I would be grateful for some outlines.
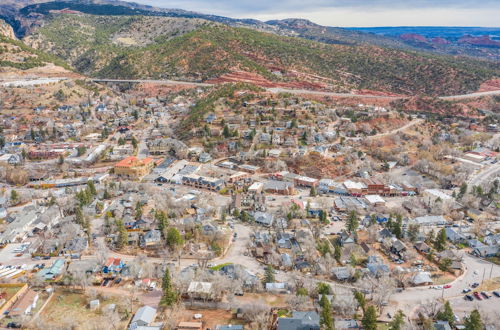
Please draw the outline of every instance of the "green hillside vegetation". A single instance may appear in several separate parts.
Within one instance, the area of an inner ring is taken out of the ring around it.
[[[151,44],[125,47],[112,42],[114,33],[128,29],[135,20],[142,19],[141,16],[121,16],[60,15],[55,17],[28,39],[33,44],[70,62],[80,72],[100,77],[113,78],[131,78],[176,79],[202,81],[218,77],[235,69],[257,73],[272,81],[292,81],[300,79],[291,75],[277,76],[271,73],[271,68],[280,68],[286,73],[292,70],[331,79],[339,90],[367,89],[405,94],[444,95],[457,94],[475,91],[483,81],[499,75],[499,70],[494,68],[492,63],[441,56],[435,56],[365,45],[329,45],[297,38],[284,37],[243,28],[235,28],[213,23],[202,24],[194,30],[182,34],[159,36]],[[58,33],[64,28],[65,34]],[[68,16],[72,23],[68,23]]]
[[[38,67],[42,67],[49,63],[52,63],[70,70],[70,67],[63,61],[57,57],[29,47],[20,41],[11,39],[4,36],[0,36],[0,67],[9,67],[22,70],[26,70]]]

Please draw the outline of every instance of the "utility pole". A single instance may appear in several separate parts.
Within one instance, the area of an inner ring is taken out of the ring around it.
[[[489,278],[490,280],[492,278],[493,264],[491,264],[491,266]]]
[[[484,268],[483,271],[483,275],[481,283],[482,285],[484,281],[486,268]]]

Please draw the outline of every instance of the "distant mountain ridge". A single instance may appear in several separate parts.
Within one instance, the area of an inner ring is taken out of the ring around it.
[[[398,37],[401,33],[397,35],[372,31],[364,28],[345,28],[322,26],[305,19],[295,18],[280,20],[273,20],[265,22],[253,19],[238,19],[201,13],[179,9],[168,9],[115,0],[64,0],[39,3],[41,0],[23,0],[17,7],[16,15],[12,11],[12,7],[7,15],[0,4],[0,17],[8,21],[15,29],[17,35],[21,37],[39,24],[40,15],[47,15],[52,11],[68,9],[95,15],[138,15],[204,19],[210,21],[224,24],[235,27],[245,27],[285,36],[293,36],[325,43],[351,45],[369,44],[384,47],[406,50],[422,51],[443,54],[470,56],[495,60],[500,60],[500,51],[489,45],[485,45],[480,42],[463,43],[443,42],[447,38],[442,37],[431,43],[409,41]],[[493,48],[485,51],[481,46]],[[35,2],[36,3],[25,6],[23,4]],[[14,0],[4,0],[10,2]]]

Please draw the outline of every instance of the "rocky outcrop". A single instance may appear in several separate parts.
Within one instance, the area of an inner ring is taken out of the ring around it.
[[[7,37],[11,39],[16,39],[13,28],[3,20],[0,19],[0,36],[4,36]]]

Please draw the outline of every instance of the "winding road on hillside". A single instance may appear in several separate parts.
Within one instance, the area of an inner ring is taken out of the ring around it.
[[[308,95],[327,96],[337,97],[360,98],[393,99],[392,100],[396,99],[407,98],[406,96],[391,96],[371,95],[347,93],[330,92],[299,89],[275,88],[267,88],[266,91],[273,93],[284,93]],[[123,79],[109,79],[104,78],[100,79],[92,79],[93,82],[98,83],[146,83],[155,84],[178,85],[185,85],[203,87],[209,87],[215,85],[213,84],[196,82],[168,80],[133,79],[129,80]],[[440,99],[447,100],[457,100],[495,95],[500,95],[500,90],[493,91],[477,92],[459,95],[443,96],[439,97]]]

